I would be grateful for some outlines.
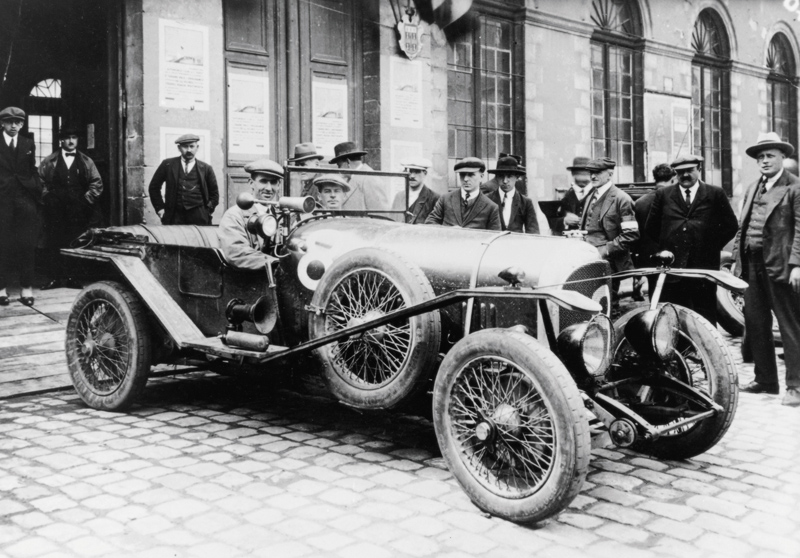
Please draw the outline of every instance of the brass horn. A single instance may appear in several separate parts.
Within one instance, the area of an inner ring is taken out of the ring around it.
[[[277,310],[275,305],[269,296],[262,296],[256,300],[254,304],[247,304],[243,300],[236,298],[232,299],[227,305],[225,314],[228,321],[235,329],[239,330],[243,322],[248,321],[253,323],[257,331],[263,334],[268,334],[275,326],[277,319]]]

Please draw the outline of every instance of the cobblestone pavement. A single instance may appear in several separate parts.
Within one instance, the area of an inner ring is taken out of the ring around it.
[[[800,556],[800,410],[781,406],[778,396],[741,394],[735,422],[721,443],[705,454],[685,462],[659,462],[625,450],[595,449],[587,482],[568,510],[540,525],[519,525],[484,515],[473,506],[443,465],[430,421],[410,416],[362,415],[325,400],[253,383],[200,373],[151,381],[142,403],[126,415],[88,410],[71,391],[0,401],[0,555],[6,557],[106,556],[177,557],[259,557],[328,556],[377,558],[393,556],[569,557],[574,556],[623,557],[676,556],[682,557]],[[740,383],[752,380],[752,366],[742,366]]]

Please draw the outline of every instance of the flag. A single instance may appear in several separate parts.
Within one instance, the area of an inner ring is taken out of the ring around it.
[[[470,9],[472,4],[472,0],[415,0],[422,14],[432,14],[432,19],[439,27],[443,29],[465,15]]]

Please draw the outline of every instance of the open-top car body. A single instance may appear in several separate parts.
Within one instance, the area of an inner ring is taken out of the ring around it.
[[[684,308],[658,304],[634,310],[612,323],[608,316],[610,279],[608,266],[589,243],[571,239],[401,223],[404,210],[395,213],[387,206],[376,211],[309,211],[309,199],[284,198],[247,225],[266,238],[271,259],[262,271],[244,271],[227,264],[214,227],[142,225],[91,231],[83,244],[64,253],[92,261],[103,277],[78,294],[67,325],[66,353],[74,386],[85,402],[96,408],[120,411],[135,402],[154,363],[193,363],[220,372],[281,373],[287,360],[315,354],[318,366],[307,366],[306,374],[344,404],[366,410],[398,408],[432,384],[434,424],[441,451],[451,471],[476,505],[492,514],[518,521],[539,520],[563,510],[579,491],[589,466],[590,434],[608,433],[615,444],[673,460],[703,453],[720,439],[732,421],[737,399],[736,367],[718,331],[702,317]],[[744,284],[730,274],[669,269],[665,266],[635,273],[699,274],[728,288],[742,289]],[[240,207],[250,207],[255,200],[240,195]]]

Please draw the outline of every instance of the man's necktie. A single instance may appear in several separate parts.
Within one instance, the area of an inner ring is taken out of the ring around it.
[[[15,138],[12,138],[10,143],[9,145],[12,152],[13,153],[17,152],[16,151],[16,143]]]
[[[687,205],[687,206],[691,206],[691,189],[687,188],[685,190],[685,201]]]
[[[467,209],[469,205],[470,192],[466,192],[464,197],[463,200],[463,205],[464,209]]]
[[[593,188],[590,190],[585,199],[585,203],[580,225],[580,229],[585,229],[587,220],[590,212],[595,202],[596,198],[595,194],[597,190]]]
[[[187,176],[188,174],[188,162],[184,162],[184,171]]]
[[[508,193],[505,193],[504,191],[502,203],[503,207],[506,207],[506,205],[508,201]]]
[[[75,157],[75,152],[64,152],[64,156],[67,157]]]
[[[766,187],[768,179],[765,175],[762,175],[757,191],[757,197],[760,198],[764,195],[765,195],[767,191],[767,187]]]

